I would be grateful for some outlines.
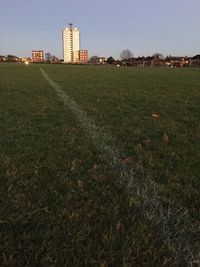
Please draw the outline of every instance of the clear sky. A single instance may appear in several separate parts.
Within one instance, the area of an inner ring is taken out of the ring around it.
[[[81,30],[81,49],[85,48],[89,50],[89,55],[110,56],[118,58],[121,50],[128,48],[133,52],[134,56],[145,55],[151,55],[157,51],[165,55],[186,55],[191,56],[200,53],[200,0],[70,0],[0,0],[0,54],[14,54],[20,56],[31,56],[31,51],[35,49],[42,49],[46,52],[49,52],[62,59],[62,29],[68,26],[69,21]]]

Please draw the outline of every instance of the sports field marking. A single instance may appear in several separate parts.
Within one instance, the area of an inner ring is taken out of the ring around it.
[[[108,166],[119,178],[119,182],[126,190],[127,197],[131,198],[136,197],[139,202],[139,207],[141,211],[141,216],[147,218],[154,223],[157,230],[162,241],[166,245],[174,257],[179,258],[181,254],[187,261],[200,263],[200,255],[196,251],[192,251],[194,241],[193,236],[194,233],[187,210],[184,208],[177,209],[173,202],[168,199],[163,200],[163,187],[155,182],[146,174],[134,166],[124,164],[122,160],[124,155],[116,148],[112,145],[111,140],[103,131],[103,130],[96,126],[93,120],[87,117],[86,113],[80,108],[76,102],[63,91],[61,87],[50,78],[42,68],[40,68],[42,74],[46,80],[56,92],[58,96],[71,111],[80,123],[81,127],[85,130],[86,134],[90,136],[97,149],[102,151]]]
[[[87,133],[91,136],[95,145],[98,149],[100,148],[104,153],[105,151],[105,156],[110,158],[111,160],[111,165],[118,163],[121,157],[120,156],[117,150],[115,149],[109,144],[111,140],[107,137],[105,135],[95,124],[93,120],[89,119],[84,111],[77,105],[75,101],[71,98],[62,90],[60,86],[50,79],[49,77],[42,68],[40,68],[42,73],[44,77],[48,82],[55,90],[57,94],[59,97],[63,102],[73,113]]]

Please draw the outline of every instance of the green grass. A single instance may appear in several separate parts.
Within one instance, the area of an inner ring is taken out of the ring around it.
[[[199,249],[198,231],[200,199],[199,191],[200,165],[200,69],[169,69],[96,67],[88,66],[38,65],[0,64],[0,226],[0,266],[7,266],[196,266],[190,262],[197,262]],[[102,148],[97,146],[69,108],[65,105],[41,74],[40,67],[70,96],[95,124],[101,132],[105,133],[112,145],[116,147],[122,156],[122,167],[136,169],[137,183],[128,193],[126,187],[120,181],[120,165],[116,170],[112,167]],[[150,177],[160,187],[156,199],[147,187],[145,177]],[[164,210],[156,213],[155,219],[151,219],[147,213],[154,214],[150,209],[158,201]],[[165,221],[170,206],[174,212],[169,221]],[[145,189],[144,196],[136,194],[138,186]],[[163,142],[164,132],[169,138],[169,144]],[[152,113],[160,114],[158,119],[152,119]]]

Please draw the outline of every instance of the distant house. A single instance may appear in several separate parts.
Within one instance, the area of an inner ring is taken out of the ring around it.
[[[103,57],[99,57],[99,64],[106,64],[107,62],[107,58]]]
[[[200,54],[199,54],[195,56],[190,59],[190,66],[193,67],[200,67]]]
[[[181,57],[167,56],[165,59],[165,65],[171,67],[189,67],[190,63],[190,58],[186,56],[185,57]]]
[[[44,62],[44,54],[43,50],[33,50],[32,53],[32,62],[36,62],[36,63],[40,62]]]
[[[6,57],[6,61],[9,62],[19,62],[19,58],[17,56],[13,55],[7,55]]]
[[[104,57],[94,56],[90,58],[90,64],[99,65],[103,65],[107,63],[107,58]]]
[[[154,67],[163,65],[163,60],[161,59],[157,56],[149,56],[147,57],[139,57],[135,59],[133,64],[134,66],[145,67]]]
[[[6,58],[4,56],[0,55],[0,62],[5,62]]]
[[[133,58],[125,59],[121,60],[121,61],[120,65],[123,66],[134,66],[134,64],[135,58],[131,57]]]
[[[137,67],[144,67],[144,63],[145,57],[138,57],[134,60],[134,64],[133,65]]]
[[[31,58],[23,57],[18,59],[20,60],[19,61],[22,63],[31,62]]]
[[[152,56],[147,56],[149,57],[145,57],[143,63],[143,65],[144,67],[151,66],[151,67],[154,66],[154,57]]]
[[[159,57],[155,56],[149,56],[145,58],[144,61],[144,66],[152,66],[150,67],[160,66],[162,61]]]

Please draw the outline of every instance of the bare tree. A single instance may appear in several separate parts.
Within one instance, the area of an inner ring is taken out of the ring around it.
[[[126,49],[122,51],[121,50],[120,57],[122,60],[126,60],[132,58],[133,57],[133,53],[128,49]]]
[[[51,53],[47,52],[46,54],[45,52],[45,58],[47,62],[51,62],[52,58],[52,57]]]
[[[158,53],[154,53],[153,57],[160,59],[163,59],[164,57],[162,54],[157,52]]]

